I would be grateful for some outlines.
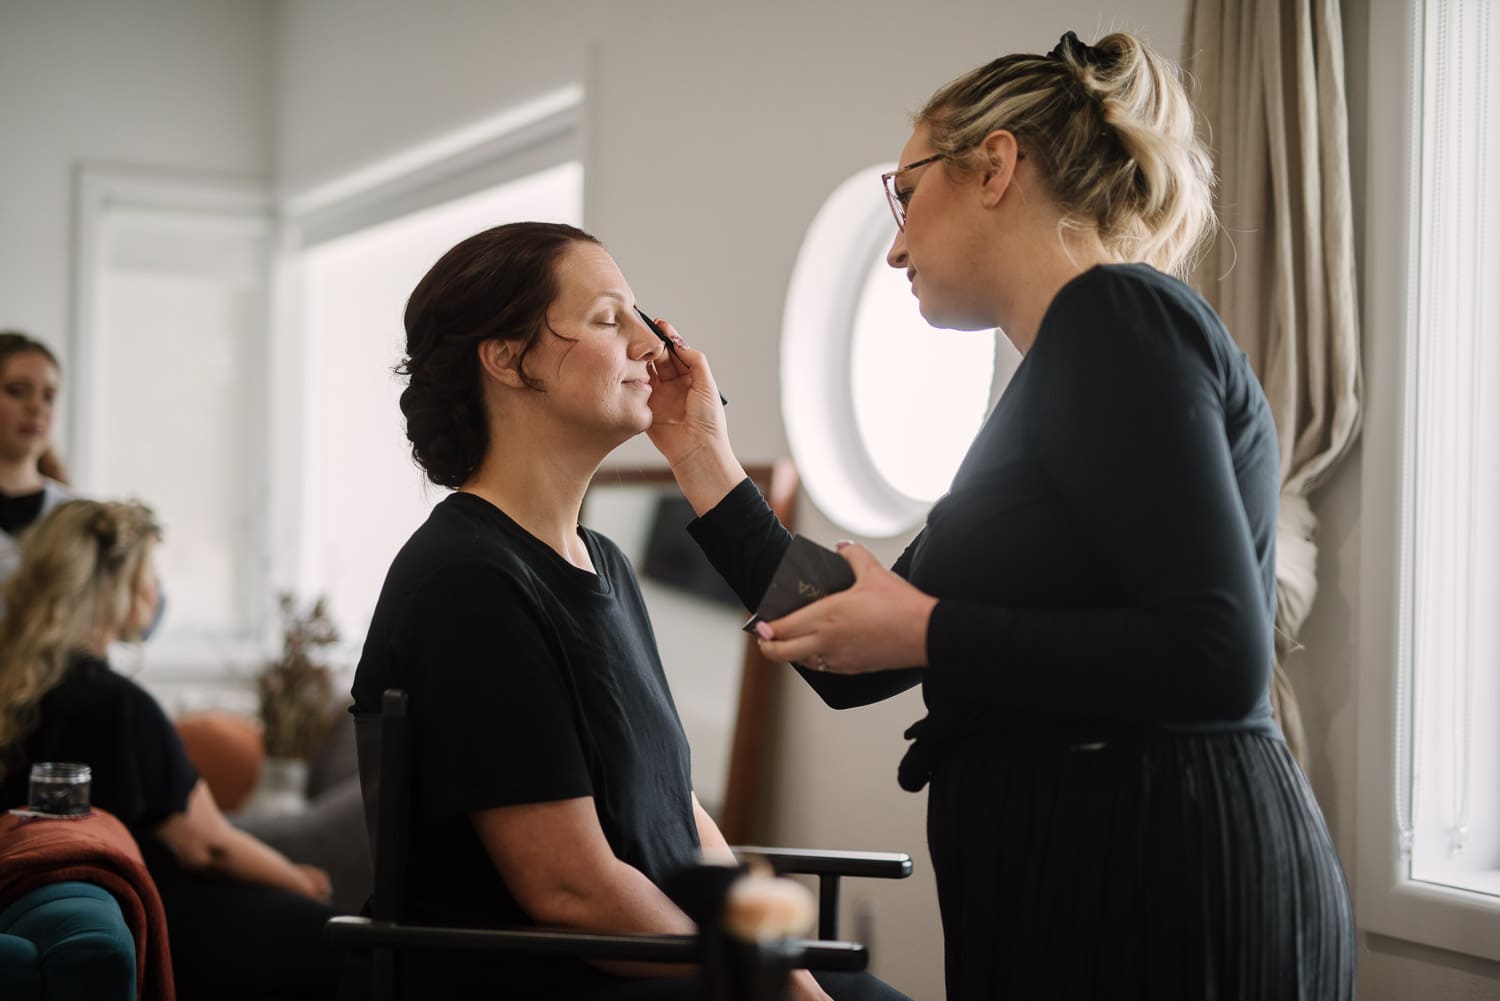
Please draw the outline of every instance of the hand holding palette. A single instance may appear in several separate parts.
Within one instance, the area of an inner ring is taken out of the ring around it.
[[[775,620],[819,599],[853,586],[855,579],[852,569],[842,556],[798,534],[793,537],[756,612],[743,628],[751,633],[758,622]]]

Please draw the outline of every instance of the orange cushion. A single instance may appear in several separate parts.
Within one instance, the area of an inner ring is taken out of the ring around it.
[[[190,760],[211,791],[220,809],[227,812],[237,809],[254,789],[265,754],[261,730],[256,723],[241,716],[226,711],[204,711],[185,715],[177,721],[176,726]]]

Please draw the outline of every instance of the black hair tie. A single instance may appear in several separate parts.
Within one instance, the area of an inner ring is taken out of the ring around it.
[[[1070,57],[1073,62],[1099,69],[1109,69],[1116,61],[1114,54],[1105,52],[1080,40],[1074,31],[1070,30],[1063,35],[1058,43],[1048,54],[1051,59],[1065,61]]]

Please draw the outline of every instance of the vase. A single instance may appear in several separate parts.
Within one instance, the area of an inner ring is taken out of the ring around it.
[[[268,757],[262,762],[255,788],[241,812],[251,815],[281,815],[303,813],[307,807],[306,787],[308,775],[308,763],[303,759],[284,757]]]

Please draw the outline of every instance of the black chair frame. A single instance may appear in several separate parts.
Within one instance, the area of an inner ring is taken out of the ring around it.
[[[371,952],[372,996],[376,1001],[394,1001],[396,952],[407,950],[450,950],[542,958],[701,964],[712,982],[716,965],[722,971],[723,936],[708,928],[700,935],[605,934],[534,928],[487,929],[414,925],[403,922],[405,869],[408,856],[411,800],[411,735],[406,692],[391,688],[383,693],[381,713],[356,715],[360,778],[375,874],[370,917],[340,915],[329,920],[325,929],[332,940],[346,949]],[[794,940],[757,946],[759,964],[784,970],[799,967],[822,971],[859,972],[869,965],[865,945],[836,940],[840,879],[845,876],[897,879],[911,875],[912,861],[906,853],[807,851],[752,847],[735,849],[738,855],[763,857],[779,875],[816,875],[819,882],[819,940]]]

